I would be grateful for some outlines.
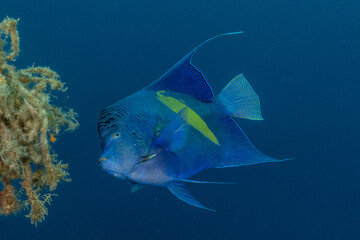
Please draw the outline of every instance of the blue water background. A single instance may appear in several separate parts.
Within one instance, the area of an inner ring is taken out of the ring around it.
[[[76,132],[62,134],[54,145],[54,149],[62,160],[69,163],[72,182],[60,184],[45,222],[40,223],[36,229],[23,215],[0,217],[0,239],[197,239],[250,239],[254,240],[279,239],[360,239],[360,153],[359,121],[360,1],[309,0],[297,1],[280,0],[268,1],[236,0],[178,1],[159,0],[153,1],[117,1],[1,0],[0,18],[7,16],[20,19],[21,54],[15,63],[19,68],[34,65],[49,66],[58,72],[69,88],[66,94],[59,94],[54,103],[74,108],[79,114],[80,127]],[[196,66],[202,70],[216,94],[238,73],[243,73],[260,97],[264,121],[239,120],[239,124],[258,149],[274,157],[281,158],[294,157],[295,161],[224,169],[209,170],[199,175],[198,179],[217,181],[234,181],[238,185],[190,185],[189,189],[205,205],[218,211],[214,213],[190,207],[174,197],[165,188],[147,187],[132,195],[127,184],[102,172],[97,164],[101,149],[96,127],[98,115],[103,108],[151,83],[196,45],[216,34],[242,30],[245,34],[218,39],[201,48],[193,60]]]

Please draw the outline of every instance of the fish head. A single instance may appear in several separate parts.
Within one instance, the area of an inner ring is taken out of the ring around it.
[[[137,153],[137,143],[133,139],[128,137],[124,132],[119,131],[115,131],[107,137],[103,139],[103,153],[99,159],[99,164],[100,168],[106,172],[111,175],[119,178],[125,180],[127,175],[133,171],[137,166],[140,162],[141,159]]]

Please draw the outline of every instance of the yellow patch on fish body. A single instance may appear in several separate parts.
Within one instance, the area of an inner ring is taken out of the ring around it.
[[[161,102],[174,112],[177,113],[181,111],[182,109],[187,108],[188,112],[188,117],[186,120],[187,123],[196,129],[206,137],[210,140],[217,145],[220,145],[216,137],[201,117],[192,109],[188,106],[181,100],[168,96],[164,96],[162,93],[166,92],[164,91],[157,91],[157,97],[160,102]]]

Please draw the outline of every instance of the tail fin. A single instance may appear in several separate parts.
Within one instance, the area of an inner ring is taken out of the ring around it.
[[[225,107],[228,114],[233,117],[244,118],[254,120],[263,120],[261,113],[260,106],[260,102],[258,97],[250,85],[244,77],[243,74],[239,74],[239,75],[232,79],[225,87],[218,96],[218,98]]]
[[[231,119],[226,119],[226,125],[225,129],[228,143],[224,146],[225,148],[225,153],[223,159],[216,166],[216,168],[234,167],[261,163],[272,162],[279,162],[291,159],[278,160],[268,156],[262,153],[254,147],[246,136],[237,124]]]

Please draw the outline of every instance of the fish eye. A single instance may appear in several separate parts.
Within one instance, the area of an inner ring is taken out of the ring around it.
[[[114,133],[113,138],[117,138],[120,137],[120,133],[119,132],[115,132],[117,133]]]

